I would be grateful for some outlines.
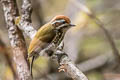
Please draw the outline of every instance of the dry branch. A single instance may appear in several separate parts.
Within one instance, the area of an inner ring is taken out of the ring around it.
[[[18,25],[20,29],[24,31],[32,40],[34,36],[36,32],[36,31],[33,27],[32,23],[31,22],[31,18],[32,8],[30,0],[23,0],[22,8],[22,12],[21,19],[19,25]]]
[[[63,71],[67,73],[70,77],[72,77],[73,80],[88,80],[86,76],[74,65],[76,64],[73,64],[73,63],[66,54],[65,52],[58,49],[57,49],[54,56],[56,57],[56,59],[60,65],[60,69],[59,67],[60,70],[58,71]]]
[[[4,14],[6,23],[7,24],[8,34],[10,40],[11,46],[13,50],[13,59],[16,64],[17,73],[18,73],[19,80],[30,80],[31,78],[30,74],[29,69],[26,58],[27,51],[25,43],[23,36],[21,32],[17,27],[15,24],[14,18],[16,13],[15,11],[16,9],[15,10],[15,5],[13,4],[15,4],[14,0],[1,0],[3,7]]]

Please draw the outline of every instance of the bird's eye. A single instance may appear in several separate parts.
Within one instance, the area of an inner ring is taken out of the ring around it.
[[[60,24],[61,23],[57,22],[56,21],[55,26],[59,26]]]
[[[63,21],[62,24],[65,24],[67,22]]]

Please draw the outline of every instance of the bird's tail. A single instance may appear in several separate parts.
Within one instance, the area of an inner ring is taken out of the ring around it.
[[[30,68],[30,72],[32,79],[33,77],[33,71],[32,73],[33,64],[35,57],[36,56],[31,56],[33,57],[29,58]]]

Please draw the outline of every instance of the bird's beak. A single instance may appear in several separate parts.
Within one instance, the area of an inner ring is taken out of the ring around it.
[[[73,24],[69,24],[69,26],[73,26],[71,27],[77,26]]]

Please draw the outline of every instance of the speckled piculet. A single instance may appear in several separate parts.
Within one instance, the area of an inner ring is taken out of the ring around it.
[[[62,15],[57,15],[59,16],[54,17],[51,21],[41,27],[37,32],[35,36],[30,43],[28,50],[28,59],[32,58],[31,59],[30,64],[31,76],[32,74],[32,68],[34,59],[38,57],[39,53],[50,44],[53,42],[55,42],[53,43],[59,45],[59,44],[62,40],[66,32],[71,26],[76,26],[72,24],[71,23],[70,19],[66,16]]]

